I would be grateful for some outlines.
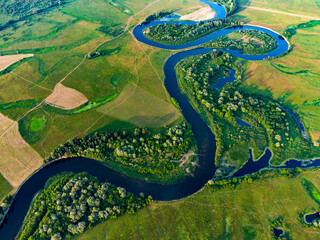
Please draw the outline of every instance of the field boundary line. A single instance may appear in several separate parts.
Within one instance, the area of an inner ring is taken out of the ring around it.
[[[14,75],[25,81],[37,86],[38,87],[49,91],[52,92],[52,89],[47,88],[39,85],[39,84],[33,82],[17,74],[12,71],[12,72],[9,73],[13,75]]]

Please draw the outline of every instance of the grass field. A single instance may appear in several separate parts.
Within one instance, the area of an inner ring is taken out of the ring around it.
[[[0,201],[13,189],[12,187],[6,179],[0,174]]]
[[[251,0],[249,4],[248,4],[248,0],[239,0],[239,4],[242,5],[249,5],[250,6],[262,8],[276,10],[290,13],[319,17],[319,6],[317,6],[316,1],[317,0],[297,0],[299,1],[293,0],[280,1],[274,0],[263,0],[265,1],[257,0]]]
[[[316,227],[306,228],[299,220],[299,214],[306,210],[317,210],[319,206],[307,193],[300,181],[305,178],[319,188],[318,171],[302,172],[298,177],[281,176],[274,178],[267,177],[248,183],[241,183],[234,188],[229,186],[216,190],[208,186],[194,195],[178,201],[155,203],[133,215],[124,216],[116,220],[107,221],[89,230],[75,239],[81,240],[88,239],[156,239],[272,239],[271,223],[279,217],[283,217],[283,223],[289,231],[293,239],[319,239],[320,232]]]
[[[313,101],[319,99],[320,84],[319,86],[320,53],[318,47],[320,43],[319,37],[320,31],[320,26],[315,24],[313,27],[296,30],[296,34],[290,39],[294,47],[291,53],[283,57],[269,61],[249,62],[248,69],[246,74],[247,78],[246,82],[253,91],[260,91],[272,96],[286,106],[294,109],[300,117],[311,136],[313,141],[320,140],[320,108],[316,105],[306,105],[303,103]],[[255,24],[268,27],[280,32],[291,26],[296,26],[302,23],[309,23],[310,19],[291,16],[269,12],[260,11],[248,8],[242,11],[237,13],[235,17],[242,18],[250,24]],[[320,9],[315,6],[313,1],[267,1],[263,2],[253,0],[250,6],[256,6],[263,7],[264,3],[268,5],[268,8],[293,13],[315,16],[316,11],[318,14]]]
[[[46,108],[38,110],[47,118],[44,129],[35,132],[30,130],[29,123],[20,128],[22,136],[29,143],[43,156],[61,143],[73,137],[101,129],[113,131],[115,126],[122,128],[141,126],[159,127],[175,121],[180,117],[180,113],[173,107],[162,84],[162,68],[164,60],[171,52],[150,47],[138,45],[129,33],[125,34],[103,45],[95,51],[109,51],[110,54],[91,59],[87,58],[79,67],[63,81],[63,85],[81,92],[91,103],[100,98],[106,99],[116,94],[120,96],[111,102],[71,116],[62,114],[57,111],[51,111]],[[78,0],[74,2],[38,15],[34,15],[27,19],[17,23],[1,32],[5,41],[0,43],[0,54],[12,54],[17,48],[21,52],[35,53],[34,57],[20,65],[7,74],[0,76],[1,97],[0,104],[8,104],[16,107],[0,110],[4,114],[15,121],[35,105],[28,102],[39,102],[49,96],[57,83],[81,62],[85,55],[101,43],[109,40],[113,37],[98,30],[101,26],[113,26],[121,30],[130,16],[122,12],[105,1],[97,1],[89,4],[85,1]],[[130,22],[130,27],[152,12],[164,9],[162,4],[156,3],[152,8],[142,12]],[[150,2],[138,1],[136,5],[132,2],[120,2],[136,13]],[[166,7],[176,8],[180,5],[190,7],[199,1],[193,0],[176,2],[171,0]],[[30,122],[32,112],[18,123]],[[21,100],[25,100],[27,104],[15,104]]]

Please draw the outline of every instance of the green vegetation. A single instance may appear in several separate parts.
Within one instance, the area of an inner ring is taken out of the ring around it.
[[[30,109],[35,106],[39,103],[39,101],[32,99],[28,99],[30,100],[22,100],[14,102],[0,104],[0,109],[3,110],[13,109],[26,108],[30,108]]]
[[[19,233],[17,239],[21,240],[28,239],[65,239],[70,239],[72,236],[82,232],[100,222],[110,219],[116,219],[118,216],[126,214],[133,214],[138,210],[152,202],[151,198],[144,199],[135,197],[124,189],[107,183],[101,183],[95,178],[86,173],[81,173],[77,174],[71,173],[67,173],[54,178],[46,185],[45,189],[39,192],[33,201]]]
[[[42,130],[47,120],[45,116],[37,117],[39,116],[33,116],[31,119],[30,126],[30,130],[34,132],[37,132]]]
[[[210,48],[217,48],[228,49],[239,50],[243,53],[248,55],[263,54],[273,51],[277,48],[277,41],[270,35],[266,33],[260,31],[254,30],[240,30],[217,39],[205,44],[205,47]]]
[[[7,0],[1,0],[0,3],[1,8],[0,9],[0,14],[12,17],[14,19],[20,19],[33,14],[41,12],[46,9],[66,3],[69,0],[27,0],[23,1]],[[0,22],[1,24],[5,24],[7,22],[1,21]],[[15,22],[12,19],[11,22]]]
[[[4,75],[11,72],[12,71],[16,68],[18,67],[23,63],[29,60],[31,58],[25,58],[23,59],[18,61],[11,65],[5,69],[1,71],[0,72],[0,76],[3,75]]]
[[[212,20],[199,22],[193,25],[171,24],[161,24],[154,26],[149,27],[144,30],[144,35],[153,41],[161,43],[173,45],[176,44],[182,44],[190,42],[203,37],[218,30],[230,27],[236,26],[240,26],[243,24],[240,22],[235,20],[231,20],[227,18],[227,19]]]
[[[182,178],[194,169],[190,158],[183,155],[196,150],[195,142],[191,131],[191,127],[184,124],[165,129],[157,133],[150,132],[146,129],[137,128],[132,132],[115,132],[111,134],[107,133],[98,133],[80,138],[72,139],[55,149],[45,161],[47,162],[64,157],[82,156],[103,161],[107,165],[116,170],[137,178],[143,179],[147,178],[149,181],[172,182]]]
[[[0,174],[0,203],[2,199],[13,189],[9,182]]]
[[[280,217],[276,219],[273,221],[272,222],[270,226],[271,226],[271,234],[274,240],[275,239],[281,239],[292,240],[291,233],[290,235],[289,228],[289,224],[286,225],[284,222],[283,216],[282,218],[280,215]],[[274,234],[273,230],[274,228],[279,229],[280,229],[284,232],[278,237],[275,237]]]
[[[55,113],[63,115],[72,115],[82,113],[98,107],[107,103],[113,100],[119,96],[119,93],[116,93],[108,97],[97,97],[94,101],[88,102],[74,109],[68,110],[57,108],[53,106],[46,104],[44,107],[45,110],[49,112]]]
[[[275,220],[281,220],[280,224],[289,232],[292,239],[319,239],[318,229],[313,227],[307,228],[298,220],[298,214],[308,207],[319,207],[316,203],[311,200],[300,183],[301,178],[306,178],[319,188],[319,169],[308,170],[301,173],[301,169],[293,170],[282,170],[270,171],[239,179],[225,180],[225,184],[218,181],[212,181],[210,185],[205,186],[203,190],[189,197],[180,200],[168,202],[156,202],[138,212],[134,215],[127,215],[113,221],[105,222],[96,226],[75,238],[76,240],[111,239],[179,239],[272,239],[273,235],[272,228],[274,223],[280,226]]]
[[[5,194],[7,195],[6,196],[3,200],[0,201],[0,227],[2,224],[2,220],[3,222],[5,212],[8,210],[12,202],[12,197],[13,196]],[[2,200],[3,196],[0,195]],[[10,185],[11,189],[10,188],[9,192],[12,188]],[[5,190],[8,191],[8,189]],[[1,184],[3,184],[2,182]]]
[[[96,58],[100,56],[108,56],[113,55],[118,53],[120,49],[119,48],[115,48],[115,49],[106,50],[96,51],[98,52],[93,52],[88,54],[88,58],[91,59]]]
[[[289,25],[285,31],[283,33],[284,36],[290,38],[297,34],[297,30],[302,29],[306,29],[315,27],[319,25],[320,25],[320,20],[311,20],[311,21],[294,25]]]
[[[301,183],[307,192],[314,201],[320,205],[320,194],[318,190],[314,185],[314,184],[306,179],[302,179],[301,182]]]
[[[227,16],[232,15],[237,9],[237,0],[208,0],[222,5],[225,7]]]
[[[171,15],[174,12],[172,11],[161,11],[157,13],[155,13],[153,14],[148,16],[144,21],[143,24],[147,24],[153,21],[159,20],[164,17],[167,16]]]
[[[50,126],[50,120],[44,111],[40,109],[41,110],[36,110],[32,112],[33,113],[24,118],[19,121],[19,131],[22,137],[28,142],[32,144],[33,144],[43,138],[47,132]]]
[[[123,3],[125,1],[117,0],[107,0],[109,4],[117,8],[121,11],[126,14],[131,15],[133,14],[133,11],[129,8]]]
[[[246,85],[241,80],[243,77],[243,65],[246,61],[241,61],[229,54],[214,50],[213,52],[206,54],[187,58],[181,61],[176,67],[179,84],[183,92],[186,94],[193,105],[202,115],[216,135],[217,145],[216,163],[221,157],[225,157],[231,162],[237,162],[240,167],[248,158],[248,148],[253,148],[255,152],[255,157],[261,155],[266,147],[270,147],[273,153],[272,164],[281,164],[285,159],[294,158],[306,159],[319,156],[320,152],[319,148],[315,147],[303,138],[294,119],[280,108],[274,100],[248,90]],[[227,75],[230,68],[236,69],[236,81],[228,84],[220,91],[210,86],[220,78]],[[245,128],[240,126],[235,122],[235,117],[242,119],[249,123],[253,127]]]

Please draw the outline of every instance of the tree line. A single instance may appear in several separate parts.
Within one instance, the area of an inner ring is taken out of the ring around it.
[[[146,198],[142,197],[136,197],[131,193],[126,191],[124,188],[118,187],[106,182],[101,183],[94,177],[86,173],[81,173],[77,174],[71,173],[65,173],[49,179],[45,187],[36,197],[33,201],[17,237],[18,240],[37,239],[42,240],[49,239],[53,240],[70,239],[75,235],[83,232],[89,228],[103,221],[110,219],[114,219],[123,214],[133,214],[140,209],[148,204],[152,201],[151,197]]]
[[[238,6],[237,5],[237,1],[235,0],[208,0],[216,3],[217,3],[224,6],[225,7],[227,16],[229,16],[236,12]]]
[[[229,35],[220,37],[206,44],[205,43],[205,47],[210,48],[215,48],[228,49],[239,50],[243,53],[248,55],[263,54],[273,51],[277,48],[277,40],[269,34],[261,31],[253,30],[239,30],[232,34],[235,34],[237,39],[232,38],[230,34]]]
[[[162,130],[158,132],[152,132],[145,128],[137,128],[130,131],[126,131],[109,133],[103,132],[85,136],[86,137],[71,139],[65,143],[56,148],[44,162],[47,162],[64,157],[77,157],[79,156],[91,158],[103,161],[109,166],[119,168],[126,173],[133,172],[136,177],[144,178],[146,177],[155,178],[160,181],[162,180],[175,179],[185,176],[194,166],[190,163],[186,163],[184,167],[180,166],[180,160],[185,153],[196,150],[196,146],[191,127],[185,123],[182,123]]]
[[[239,21],[230,19],[219,19],[215,20],[201,21],[195,24],[191,24],[174,23],[170,24],[166,23],[153,26],[145,28],[143,33],[145,36],[153,41],[157,42],[171,45],[176,44],[181,44],[188,43],[212,33],[218,30],[230,27],[239,26],[243,25],[243,23]]]

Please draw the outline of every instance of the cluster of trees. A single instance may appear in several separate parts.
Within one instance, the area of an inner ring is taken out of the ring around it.
[[[319,151],[303,138],[294,119],[277,105],[275,101],[252,91],[241,84],[241,80],[243,73],[242,63],[234,57],[226,53],[215,50],[207,54],[200,55],[184,59],[176,66],[179,84],[182,90],[188,97],[198,111],[204,112],[207,118],[208,123],[215,133],[217,142],[217,147],[216,162],[223,155],[235,161],[241,158],[243,162],[248,160],[248,149],[250,146],[257,150],[256,155],[263,154],[265,147],[269,147],[273,152],[274,159],[280,162],[293,156],[293,154],[302,158],[310,157],[319,153]],[[216,83],[218,79],[228,74],[230,67],[236,70],[235,76],[237,81],[225,85],[220,92],[211,85]],[[237,124],[235,117],[244,119],[253,127],[245,129]]]
[[[275,178],[281,176],[285,176],[289,178],[291,178],[295,177],[302,172],[302,168],[296,168],[292,169],[272,169],[265,170],[245,176],[237,178],[226,178],[212,179],[207,182],[206,186],[208,186],[215,189],[220,189],[224,187],[230,187],[234,189],[237,186],[241,183],[251,183],[258,180],[262,180]]]
[[[87,56],[87,58],[92,59],[102,56],[108,56],[117,54],[119,52],[120,48],[113,48],[115,49],[110,49],[102,50],[94,52],[89,53]]]
[[[219,4],[224,6],[225,7],[227,16],[232,15],[237,9],[237,1],[235,0],[209,0],[211,1]]]
[[[160,178],[171,177],[181,177],[187,175],[187,169],[192,167],[191,163],[183,168],[179,166],[183,154],[188,152],[196,146],[193,137],[191,129],[186,123],[184,123],[165,129],[159,133],[152,133],[144,128],[137,128],[133,131],[127,132],[101,133],[97,133],[80,138],[72,139],[55,149],[45,161],[48,162],[63,157],[69,157],[80,156],[92,158],[105,161],[106,164],[112,167],[111,162],[118,163],[123,170],[137,173],[144,177],[153,176]]]
[[[124,6],[123,6],[115,1],[116,0],[107,0],[108,3],[113,6],[117,8],[121,11],[129,15],[131,15],[131,10],[128,9]]]
[[[277,43],[276,39],[269,34],[261,31],[253,30],[239,30],[235,32],[242,37],[235,39],[231,38],[227,36],[223,36],[206,44],[206,47],[213,48],[218,48],[229,49],[240,50],[242,53],[250,55],[251,54],[263,54],[272,51],[277,48]]]
[[[13,196],[10,195],[6,196],[0,204],[0,227],[2,222],[3,221],[5,212],[8,210],[12,202],[12,197]]]
[[[153,13],[155,14],[150,15],[147,17],[146,18],[143,22],[143,24],[147,24],[153,21],[159,20],[163,18],[164,17],[171,15],[173,13],[172,9],[171,11],[161,11],[157,13]]]
[[[77,174],[71,173],[66,173],[55,177],[47,183],[45,189],[40,192],[34,200],[31,205],[22,227],[17,237],[18,240],[35,239],[49,239],[54,240],[63,239],[70,239],[74,235],[80,233],[102,221],[109,219],[114,219],[123,214],[132,214],[142,207],[147,205],[152,201],[151,197],[145,198],[139,198],[135,197],[124,189],[110,184],[106,182],[101,183],[94,177],[86,173],[81,173]]]
[[[36,13],[54,6],[57,6],[64,3],[64,0],[11,0],[7,1],[1,0],[0,3],[0,13],[13,16],[20,18]]]
[[[221,29],[236,26],[240,26],[244,23],[234,20],[230,19],[219,19],[217,20],[201,21],[196,24],[180,24],[182,23],[176,24],[177,23],[170,24],[164,23],[166,24],[161,24],[149,27],[144,30],[144,35],[153,41],[166,44],[183,44],[189,42],[191,42],[214,32]]]
[[[281,216],[271,222],[270,227],[272,228],[270,228],[272,239],[280,239],[291,240],[293,239],[290,233],[288,226],[287,227],[282,216]],[[280,229],[282,230],[282,234],[279,235],[281,236],[275,236],[274,229]]]

